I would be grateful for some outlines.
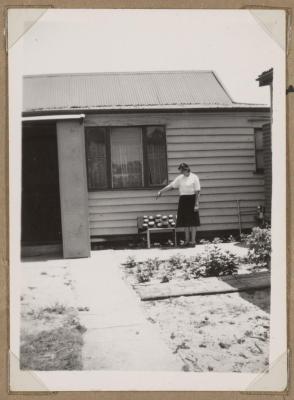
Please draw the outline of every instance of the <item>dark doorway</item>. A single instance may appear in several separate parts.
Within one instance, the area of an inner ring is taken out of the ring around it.
[[[23,125],[22,140],[22,196],[21,237],[22,245],[48,244],[61,243],[62,239],[61,228],[61,220],[58,167],[57,145],[56,124],[42,124],[34,125]]]

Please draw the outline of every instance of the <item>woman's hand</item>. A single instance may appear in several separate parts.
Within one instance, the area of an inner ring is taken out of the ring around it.
[[[199,203],[196,203],[194,207],[194,211],[198,211],[199,209]]]
[[[157,199],[162,196],[160,195],[162,194],[161,191],[158,191],[156,198]]]

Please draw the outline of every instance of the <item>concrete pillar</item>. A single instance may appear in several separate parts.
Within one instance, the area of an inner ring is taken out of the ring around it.
[[[88,200],[85,151],[84,131],[84,127],[80,120],[72,120],[68,121],[57,121],[57,134],[58,152],[59,170],[60,198],[61,208],[62,235],[63,243],[63,254],[64,258],[69,258],[90,257],[90,241],[88,211]]]

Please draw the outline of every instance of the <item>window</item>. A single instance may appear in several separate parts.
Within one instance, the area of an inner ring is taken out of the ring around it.
[[[113,128],[103,127],[90,127],[86,128],[86,144],[88,185],[89,190],[110,189],[135,188],[153,187],[160,186],[167,184],[166,140],[164,127],[160,126],[151,126],[147,127],[117,127]]]
[[[255,148],[256,168],[256,172],[261,173],[265,172],[264,171],[264,156],[263,137],[263,132],[262,128],[257,128],[254,130],[255,136]]]

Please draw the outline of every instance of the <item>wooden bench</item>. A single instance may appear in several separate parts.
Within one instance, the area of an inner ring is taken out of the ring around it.
[[[146,229],[143,229],[142,224],[143,226],[143,217],[138,217],[137,220],[137,224],[139,233],[144,234],[146,233],[147,241],[147,247],[150,248],[151,246],[151,233],[158,232],[156,233],[165,232],[172,232],[173,234],[174,242],[175,246],[177,245],[176,228],[177,227],[159,227],[161,228],[155,227],[150,227]]]

